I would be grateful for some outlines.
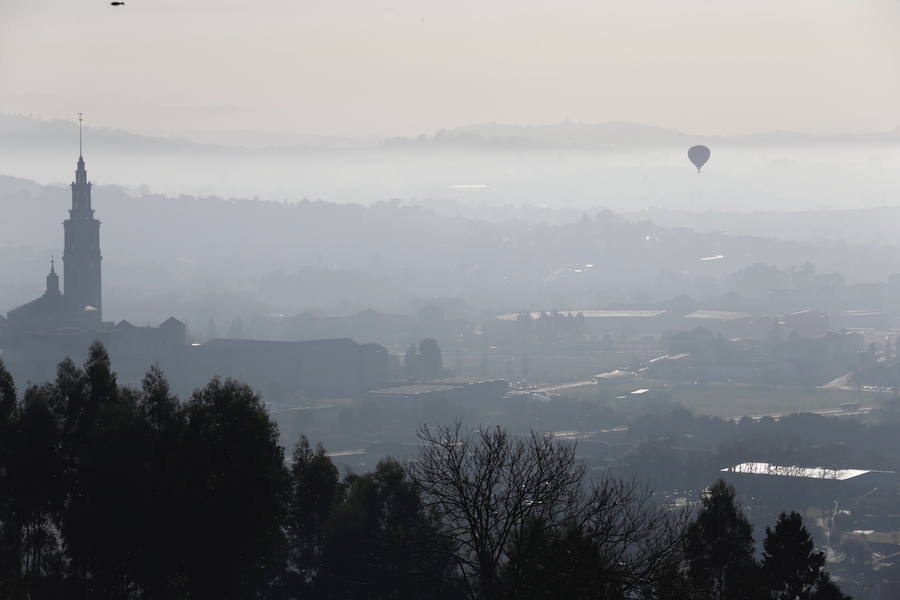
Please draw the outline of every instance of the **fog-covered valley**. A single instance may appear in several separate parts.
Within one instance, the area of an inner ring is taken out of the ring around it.
[[[749,136],[699,136],[653,127],[619,123],[600,125],[563,123],[555,125],[522,127],[494,125],[473,126],[403,138],[345,138],[251,134],[247,132],[197,133],[185,133],[169,137],[140,135],[119,130],[87,128],[93,176],[98,183],[176,196],[183,194],[296,202],[305,199],[368,205],[390,199],[426,204],[446,214],[478,218],[504,219],[509,207],[532,207],[516,214],[534,222],[565,219],[584,211],[603,209],[632,213],[652,208],[698,212],[731,212],[869,209],[892,205],[900,189],[895,173],[900,164],[900,137],[895,133],[821,136],[780,133]],[[73,123],[4,115],[0,117],[0,162],[3,174],[31,179],[43,183],[67,183],[64,174],[71,171],[72,140],[76,132]],[[716,154],[700,177],[686,165],[685,148],[694,143],[715,144]]]

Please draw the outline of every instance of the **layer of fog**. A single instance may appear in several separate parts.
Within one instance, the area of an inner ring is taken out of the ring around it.
[[[371,203],[389,198],[458,202],[470,216],[483,216],[478,210],[484,206],[528,204],[556,208],[579,209],[602,206],[617,211],[632,211],[652,207],[701,211],[801,210],[876,207],[895,204],[900,190],[900,151],[894,148],[795,148],[788,151],[760,146],[752,149],[715,149],[711,161],[699,176],[679,149],[634,151],[625,154],[553,151],[427,151],[369,150],[277,153],[125,154],[109,149],[90,149],[87,153],[92,180],[102,183],[146,188],[169,195],[186,194],[260,198],[270,200],[322,199],[335,202]],[[8,150],[0,156],[4,174],[20,176],[47,183],[68,181],[75,153],[72,149],[36,154]]]
[[[736,212],[857,209],[897,205],[900,189],[900,140],[894,132],[877,135],[814,137],[791,134],[706,138],[659,128],[620,123],[593,125],[562,123],[538,128],[485,124],[408,139],[376,140],[246,132],[196,132],[180,138],[150,137],[118,130],[87,129],[85,152],[92,181],[119,185],[138,193],[256,198],[281,201],[311,199],[368,205],[391,198],[426,205],[446,214],[492,219],[508,219],[508,207],[532,207],[517,216],[533,221],[566,221],[584,211],[600,207],[627,214],[644,210]],[[69,183],[77,148],[77,124],[0,114],[0,174],[22,177],[45,183]],[[712,157],[699,176],[686,158],[686,149],[697,142],[711,145]]]

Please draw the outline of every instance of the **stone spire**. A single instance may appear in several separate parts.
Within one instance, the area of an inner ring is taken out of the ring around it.
[[[102,302],[101,285],[101,260],[99,232],[100,222],[94,218],[91,196],[92,184],[88,181],[82,151],[82,123],[83,115],[79,112],[79,154],[75,176],[75,181],[71,184],[72,194],[72,205],[69,218],[64,223],[65,234],[64,267],[64,294],[67,302],[75,312],[81,312],[87,307],[91,307],[98,320],[101,318]]]
[[[46,278],[46,288],[45,295],[51,295],[56,296],[60,295],[59,277],[55,271],[55,260],[53,256],[51,259],[51,269]]]

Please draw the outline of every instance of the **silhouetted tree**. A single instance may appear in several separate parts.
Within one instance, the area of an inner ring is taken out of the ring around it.
[[[342,484],[347,493],[336,507],[328,524],[322,567],[316,582],[317,595],[322,598],[394,599],[441,598],[454,597],[454,588],[448,581],[453,562],[448,546],[437,533],[437,522],[424,507],[418,492],[399,463],[392,459],[381,460],[373,472],[363,475],[349,474]]]
[[[5,427],[13,421],[15,412],[17,408],[17,399],[16,388],[12,377],[6,368],[4,362],[0,358],[0,427]]]
[[[90,598],[127,597],[132,583],[130,571],[138,554],[137,519],[133,509],[138,506],[141,492],[141,448],[139,442],[139,420],[136,393],[131,390],[120,390],[107,353],[100,343],[91,346],[80,377],[85,384],[77,387],[80,396],[68,395],[64,401],[71,407],[65,413],[77,415],[73,435],[68,444],[67,452],[72,470],[65,509],[62,514],[61,529],[70,561],[71,594]]]
[[[852,600],[849,595],[844,594],[825,571],[820,571],[816,587],[810,596],[811,600]]]
[[[17,432],[18,420],[18,410],[16,389],[12,377],[0,358],[0,597],[13,597],[17,592],[19,576],[19,545],[20,535],[17,524],[13,521],[12,506],[14,500],[10,469],[12,460],[17,450],[12,441]]]
[[[323,550],[325,543],[325,524],[340,496],[341,490],[337,469],[320,444],[312,450],[307,437],[301,436],[294,448],[290,470],[290,498],[287,513],[286,527],[289,545],[288,576],[286,585],[292,597],[302,597],[310,593],[313,583],[321,568]]]
[[[160,368],[151,367],[138,390],[119,385],[105,349],[94,343],[82,368],[64,359],[53,382],[29,387],[20,399],[9,374],[0,361],[0,599],[51,598],[167,600],[209,598],[502,598],[715,599],[767,597],[818,600],[847,600],[822,568],[824,564],[798,514],[783,515],[767,531],[761,567],[754,559],[752,529],[735,501],[734,489],[719,480],[704,496],[702,509],[685,533],[683,521],[654,505],[649,490],[635,483],[604,476],[589,484],[585,466],[575,458],[575,446],[535,434],[518,438],[501,429],[467,431],[461,425],[421,430],[421,456],[405,468],[390,458],[380,462],[372,473],[340,475],[323,448],[301,437],[286,468],[276,429],[257,394],[243,383],[214,379],[183,405],[172,393]],[[759,446],[758,432],[790,432],[825,426],[825,417],[793,417],[736,423],[695,418],[685,411],[675,411],[664,419],[647,417],[633,421],[629,434],[654,439],[672,430],[710,439],[732,430],[756,436],[740,443]],[[841,435],[870,430],[840,421]],[[662,455],[676,447],[660,446]]]
[[[171,392],[168,382],[158,366],[152,366],[143,379],[138,404],[139,427],[135,442],[140,444],[140,463],[143,474],[139,483],[139,495],[134,508],[141,516],[137,524],[140,543],[133,571],[136,580],[148,598],[165,600],[183,597],[185,589],[183,564],[192,557],[183,554],[183,538],[191,532],[191,525],[185,518],[185,499],[183,491],[187,481],[193,474],[184,468],[183,441],[186,427],[185,412],[178,400]]]
[[[601,588],[626,593],[651,584],[679,548],[680,530],[677,522],[651,504],[649,492],[634,483],[606,477],[588,487],[584,465],[575,459],[575,446],[535,434],[519,439],[500,429],[467,431],[458,423],[454,426],[419,430],[424,449],[409,468],[411,478],[420,489],[426,506],[441,519],[441,534],[452,549],[460,577],[469,597],[492,598],[529,594],[539,597],[553,595],[553,580],[535,576],[567,564],[561,576],[576,575],[571,567],[600,568],[600,574],[579,574],[567,582],[584,595]],[[575,552],[581,560],[565,562]]]
[[[543,598],[584,598],[625,599],[624,587],[617,573],[619,566],[609,563],[609,558],[602,554],[596,544],[577,527],[559,530],[550,529],[535,519],[526,525],[512,538],[509,560],[501,569],[505,595],[512,597]]]
[[[52,407],[60,422],[64,446],[68,451],[75,442],[76,432],[79,428],[79,423],[82,419],[82,413],[84,409],[82,396],[86,383],[84,374],[68,356],[57,365],[56,377],[51,399]]]
[[[203,388],[196,391],[187,406],[187,426],[182,460],[188,465],[190,475],[185,482],[185,516],[190,529],[184,536],[185,553],[191,560],[186,566],[186,579],[189,596],[199,598],[256,598],[278,582],[283,567],[278,561],[284,554],[284,537],[282,532],[288,491],[288,475],[275,424],[269,417],[259,397],[245,384],[216,378]]]
[[[743,599],[757,597],[756,590],[759,586],[758,566],[754,557],[754,543],[752,535],[752,526],[735,500],[735,489],[720,479],[702,497],[702,508],[696,518],[687,529],[685,543],[685,555],[688,566],[688,573],[693,591],[701,598],[717,600]]]
[[[10,462],[9,483],[13,496],[11,505],[13,520],[21,529],[20,575],[26,597],[40,597],[45,594],[59,593],[63,572],[63,557],[59,539],[56,533],[58,517],[64,506],[66,491],[63,478],[65,465],[60,446],[60,434],[57,421],[47,402],[48,386],[30,387],[26,392],[19,415],[18,427],[10,441],[10,446],[14,455]]]
[[[773,529],[767,526],[762,561],[762,567],[769,597],[778,600],[806,600],[810,598],[825,561],[824,553],[814,551],[813,542],[798,513],[792,512],[788,515],[782,512]]]

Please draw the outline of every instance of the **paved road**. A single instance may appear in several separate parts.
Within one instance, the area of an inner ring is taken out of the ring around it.
[[[559,385],[545,386],[537,389],[521,390],[526,392],[546,394],[549,393],[557,392],[561,390],[579,387],[594,386],[599,385],[593,380],[586,380],[584,381],[572,382]]]

